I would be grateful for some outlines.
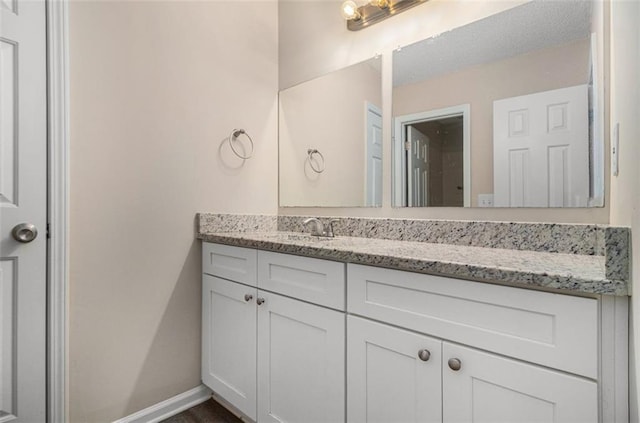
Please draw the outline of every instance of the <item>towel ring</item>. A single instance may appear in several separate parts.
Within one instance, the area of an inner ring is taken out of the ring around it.
[[[322,173],[325,169],[325,161],[324,157],[321,152],[320,152],[316,149],[307,149],[309,164],[312,170],[317,173]],[[313,164],[314,160],[313,155],[315,154],[319,155],[322,160],[321,162],[321,166],[316,167],[315,168]]]
[[[245,160],[251,158],[254,150],[254,144],[252,138],[246,132],[244,129],[234,129],[231,133],[228,138],[230,147],[234,154],[240,158]],[[251,147],[250,153],[245,156],[241,155],[234,147],[234,143],[240,135],[245,135],[248,139],[250,143]]]

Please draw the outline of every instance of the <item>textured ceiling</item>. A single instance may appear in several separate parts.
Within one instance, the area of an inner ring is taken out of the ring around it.
[[[413,83],[471,66],[496,61],[540,49],[588,37],[591,32],[591,1],[581,0],[537,0],[456,29],[402,48],[393,55],[393,82],[395,86]]]

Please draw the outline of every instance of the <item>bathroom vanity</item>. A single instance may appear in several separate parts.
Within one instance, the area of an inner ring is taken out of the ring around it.
[[[440,257],[441,268],[403,270],[411,262],[397,249],[418,243],[341,237],[333,240],[313,239],[305,234],[273,233],[226,233],[203,235],[203,330],[202,381],[237,411],[258,422],[362,422],[385,421],[421,422],[502,421],[611,422],[628,421],[627,388],[627,296],[619,287],[607,296],[597,292],[607,289],[605,279],[588,281],[578,273],[567,278],[565,288],[540,290],[540,286],[525,286],[527,273],[520,268],[482,275],[477,266],[480,254],[505,254],[505,250],[471,247],[459,248],[467,254],[452,264]],[[364,253],[365,244],[374,249],[378,243],[387,245],[388,256]],[[544,262],[549,253],[526,252],[531,261],[538,253]],[[460,272],[474,268],[477,281]],[[572,266],[570,255],[562,255],[564,266]],[[575,255],[576,267],[582,266],[581,256]],[[446,248],[454,246],[427,245],[423,248]]]

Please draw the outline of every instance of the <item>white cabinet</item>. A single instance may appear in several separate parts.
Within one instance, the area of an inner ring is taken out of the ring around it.
[[[273,253],[256,255],[256,250],[204,243],[203,248],[203,300],[202,381],[227,402],[252,420],[260,422],[305,422],[332,423],[345,422],[345,357],[344,264],[322,260],[296,257],[288,263],[286,255]],[[316,298],[343,310],[330,309],[279,294],[302,297],[307,300]],[[337,298],[331,292],[340,292]],[[308,286],[315,287],[306,293]],[[273,293],[262,287],[272,288]]]
[[[598,374],[598,300],[523,289],[367,266],[348,264],[348,312],[481,349],[596,379]]]
[[[251,287],[205,274],[203,278],[202,360],[202,382],[251,419],[256,419],[256,317],[257,313],[255,300],[257,293],[256,288]]]
[[[348,423],[484,422],[488,423],[551,422],[628,422],[627,351],[627,302],[613,297],[585,298],[358,265],[296,256],[214,244],[203,243],[203,323],[202,380],[226,401],[257,423],[295,422]]]
[[[397,422],[415,423],[422,422],[442,422],[446,423],[471,422],[500,423],[535,422],[559,422],[594,423],[598,421],[598,388],[594,381],[432,338],[405,330],[353,316],[348,316],[347,384],[348,388],[348,423]]]
[[[597,348],[598,300],[519,289],[352,264],[348,266],[348,349],[347,358],[348,380],[348,422],[484,422],[488,423],[547,422],[598,422]],[[431,352],[428,362],[421,362],[418,357],[424,348]],[[368,318],[395,325],[375,323]]]
[[[347,400],[348,423],[380,423],[397,422],[410,423],[442,421],[441,356],[441,341],[429,337],[357,317],[348,316],[347,321]]]
[[[258,422],[313,422],[322,423],[343,422],[345,410],[345,313],[328,309],[267,292],[259,291],[259,297],[265,301],[258,309]]]
[[[443,349],[443,422],[466,422],[511,423],[519,422],[596,423],[598,419],[598,385],[593,381],[469,348],[444,342]]]

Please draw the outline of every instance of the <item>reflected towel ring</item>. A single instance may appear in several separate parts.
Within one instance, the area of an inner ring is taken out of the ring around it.
[[[309,164],[312,170],[317,173],[322,173],[325,169],[325,160],[323,155],[316,149],[307,149]],[[315,154],[319,155],[322,160],[321,161],[321,166],[318,162],[318,167],[314,167],[313,163],[316,161],[313,157],[314,153]]]
[[[229,144],[231,149],[235,155],[242,159],[247,159],[251,158],[254,150],[254,144],[252,138],[246,132],[244,129],[234,129],[229,136],[228,141],[229,139]],[[241,155],[234,147],[234,143],[240,135],[245,135],[248,139],[250,143],[251,147],[250,153],[245,156]]]

